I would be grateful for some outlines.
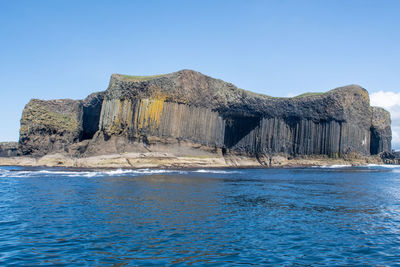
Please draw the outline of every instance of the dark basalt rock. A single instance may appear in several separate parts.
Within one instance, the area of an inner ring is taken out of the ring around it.
[[[50,100],[48,101],[33,99],[25,106],[21,119],[20,138],[19,142],[21,151],[23,155],[36,155],[40,156],[55,151],[66,151],[70,145],[79,141],[79,137],[82,131],[81,122],[82,105],[80,101],[68,99]]]
[[[90,94],[85,100],[78,100],[64,99],[44,101],[45,100],[32,99],[25,107],[21,118],[20,137],[19,142],[22,155],[34,155],[41,156],[53,152],[68,152],[71,145],[83,140],[92,138],[94,134],[98,131],[99,119],[104,96],[104,92]]]
[[[378,154],[383,151],[390,152],[391,150],[391,129],[390,125],[391,125],[390,113],[382,108],[377,107],[373,107],[373,112],[371,130],[371,149],[370,147],[371,154]]]
[[[99,122],[102,104],[104,99],[104,91],[99,93],[94,93],[88,96],[82,103],[83,108],[82,113],[82,130],[80,138],[82,140],[92,139],[94,135],[99,129]]]
[[[11,157],[16,156],[19,154],[18,147],[18,143],[16,142],[0,142],[0,157]]]
[[[25,154],[43,154],[59,151],[69,152],[79,146],[79,154],[83,154],[87,149],[96,155],[96,145],[102,144],[114,136],[125,137],[126,146],[119,144],[116,152],[125,152],[131,142],[143,142],[147,150],[157,143],[168,144],[185,140],[205,146],[220,149],[225,153],[242,153],[255,156],[277,154],[283,153],[289,155],[328,155],[334,157],[348,156],[354,153],[364,155],[377,154],[383,151],[390,151],[391,135],[389,114],[382,109],[370,107],[368,92],[359,86],[353,85],[338,88],[322,94],[314,94],[291,98],[276,98],[254,93],[240,89],[229,83],[189,70],[184,70],[170,74],[144,77],[112,74],[108,89],[104,92],[92,94],[84,100],[56,100],[48,101],[32,100],[25,108],[21,122],[21,136],[20,141],[21,151]],[[76,145],[84,140],[89,140],[83,145]]]
[[[393,151],[391,152],[385,151],[381,153],[380,152],[380,156],[384,163],[387,164],[396,164],[396,165],[400,164],[400,152],[396,151],[398,152]]]

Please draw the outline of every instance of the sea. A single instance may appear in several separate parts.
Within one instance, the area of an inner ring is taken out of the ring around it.
[[[370,165],[364,167],[332,166],[300,168],[244,169],[198,169],[78,170],[58,168],[38,168],[0,167],[0,266],[205,266],[249,266],[400,266],[400,165]]]

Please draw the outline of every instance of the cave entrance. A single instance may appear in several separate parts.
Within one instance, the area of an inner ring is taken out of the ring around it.
[[[230,116],[225,119],[225,129],[224,142],[224,146],[228,148],[232,148],[241,140],[246,136],[260,124],[260,118],[258,117]]]
[[[373,155],[377,155],[379,153],[380,149],[380,137],[375,128],[371,128],[370,135],[370,154]]]
[[[86,140],[88,139],[92,139],[95,133],[98,131],[99,127],[100,113],[101,113],[102,101],[94,101],[94,103],[90,103],[89,105],[85,106],[83,106],[82,123],[82,133],[81,131],[80,141]]]

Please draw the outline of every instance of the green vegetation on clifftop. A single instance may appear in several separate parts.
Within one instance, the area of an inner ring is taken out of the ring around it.
[[[297,96],[294,97],[297,98],[304,97],[313,96],[317,96],[325,94],[322,92],[307,92],[302,94],[301,94]]]
[[[130,81],[145,81],[157,78],[164,76],[166,75],[164,74],[155,75],[147,76],[139,76],[127,75],[123,75],[119,74],[120,77],[125,80]]]
[[[29,132],[29,127],[35,126],[39,126],[41,128],[55,130],[58,132],[68,131],[70,132],[74,132],[79,130],[79,124],[75,113],[63,113],[51,111],[49,109],[46,105],[43,105],[42,101],[31,101],[27,108],[24,112],[23,120],[21,123],[21,133],[25,133]]]

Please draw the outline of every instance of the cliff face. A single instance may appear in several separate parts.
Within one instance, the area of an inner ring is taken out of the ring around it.
[[[78,101],[71,100],[67,99],[63,100],[55,100],[45,101],[36,99],[32,99],[26,106],[22,115],[20,131],[20,146],[22,154],[28,154],[43,155],[52,151],[65,150],[69,145],[78,141],[81,128],[80,125],[80,115],[82,108]]]
[[[21,135],[20,144],[23,154],[42,154],[58,151],[68,152],[79,147],[80,154],[89,151],[94,154],[104,151],[98,146],[106,146],[118,138],[123,144],[118,145],[115,152],[124,152],[138,148],[128,144],[141,143],[149,150],[156,149],[158,144],[177,146],[180,142],[185,141],[220,150],[224,153],[241,153],[258,157],[263,155],[282,154],[293,155],[328,155],[334,157],[340,157],[353,153],[364,155],[375,154],[390,150],[391,135],[390,124],[390,117],[385,110],[370,107],[368,92],[364,89],[355,85],[338,88],[325,93],[292,98],[275,98],[253,93],[240,89],[229,83],[209,77],[194,71],[185,70],[165,75],[143,77],[112,74],[108,89],[104,92],[92,94],[86,100],[58,100],[48,101],[32,100],[25,108],[21,122]]]
[[[13,157],[18,155],[18,143],[16,142],[0,142],[0,157]]]
[[[21,120],[19,147],[22,154],[27,155],[34,155],[41,156],[53,152],[69,152],[70,146],[85,139],[92,138],[94,134],[98,129],[98,123],[103,97],[103,93],[95,93],[82,100],[62,99],[45,101],[43,100],[33,99],[25,106]]]
[[[377,154],[382,151],[391,152],[391,129],[390,125],[391,125],[390,113],[382,108],[377,107],[373,107],[373,112],[371,130],[371,149],[370,147],[371,154]]]

